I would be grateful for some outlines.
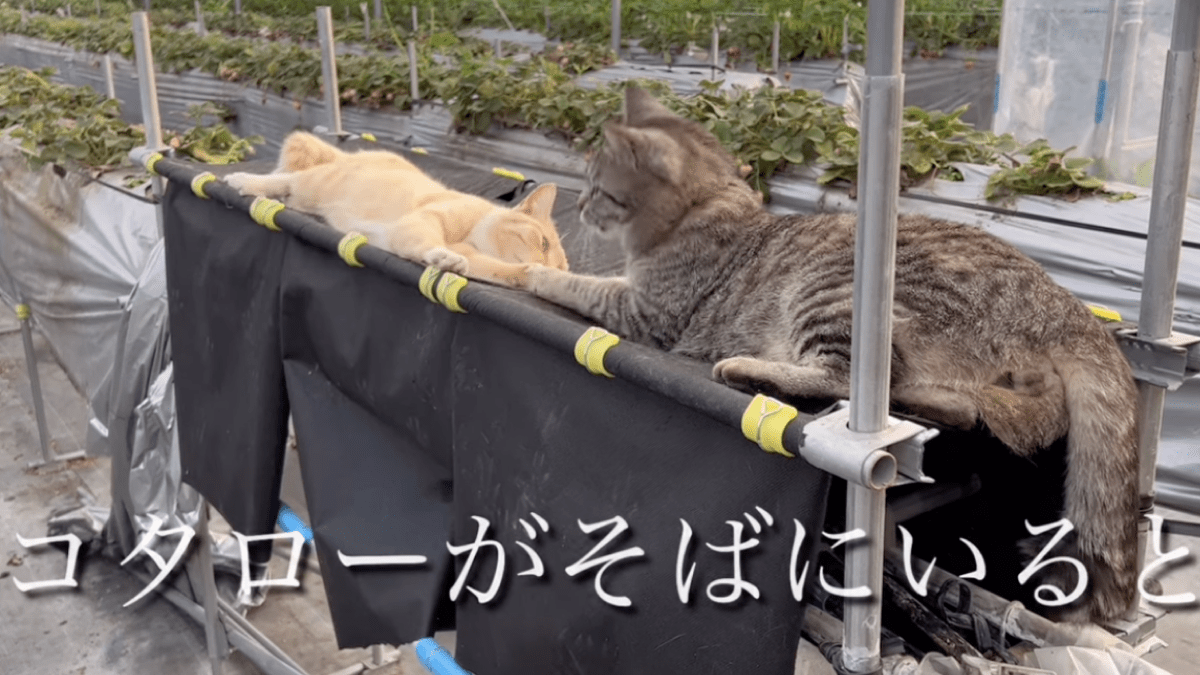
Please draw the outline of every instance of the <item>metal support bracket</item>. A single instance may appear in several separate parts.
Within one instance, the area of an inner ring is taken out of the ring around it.
[[[869,473],[859,467],[874,466],[869,475],[859,475],[861,485],[878,489],[912,482],[931,483],[935,481],[923,472],[924,445],[940,433],[938,429],[925,427],[910,421],[889,417],[886,429],[877,433],[860,433],[849,430],[849,403],[842,401],[836,410],[809,423],[803,429],[804,443],[800,453],[811,463],[842,478],[855,474],[856,467],[861,474]],[[896,459],[894,463],[863,461],[877,453],[889,454]]]
[[[1183,382],[1200,374],[1200,337],[1173,332],[1166,338],[1152,340],[1138,336],[1136,328],[1123,328],[1114,331],[1114,336],[1133,369],[1136,379],[1165,388],[1170,391],[1176,390]]]

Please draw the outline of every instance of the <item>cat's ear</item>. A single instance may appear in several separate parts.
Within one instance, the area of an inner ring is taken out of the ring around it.
[[[539,221],[550,222],[557,193],[557,186],[553,183],[546,183],[536,188],[517,205],[514,210],[528,215]]]
[[[603,127],[605,142],[604,150],[609,158],[638,171],[646,171],[673,184],[681,184],[685,176],[684,162],[679,145],[665,132],[659,129],[643,129],[624,126],[610,122]]]
[[[623,114],[625,124],[637,126],[652,118],[675,117],[676,115],[667,108],[648,92],[635,85],[630,85],[625,89],[624,116]]]

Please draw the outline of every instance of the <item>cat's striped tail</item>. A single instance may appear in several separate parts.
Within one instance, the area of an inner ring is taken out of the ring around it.
[[[1120,617],[1134,602],[1137,591],[1137,522],[1139,515],[1137,392],[1128,364],[1113,339],[1105,334],[1086,359],[1078,351],[1053,354],[1055,369],[1063,379],[1069,420],[1064,515],[1075,528],[1064,553],[1082,562],[1088,571],[1088,586],[1077,610],[1064,619],[1102,621]],[[1062,589],[1068,594],[1074,586]]]

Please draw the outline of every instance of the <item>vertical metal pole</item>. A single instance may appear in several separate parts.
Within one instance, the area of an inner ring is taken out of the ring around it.
[[[497,38],[493,40],[494,55],[496,59],[502,58],[502,50],[501,39]]]
[[[411,6],[412,25],[414,33],[419,32],[419,19],[418,8],[415,4]]]
[[[106,94],[109,99],[116,99],[115,88],[115,82],[111,54],[106,53],[103,58],[103,69],[105,78]]]
[[[1192,132],[1195,124],[1197,95],[1200,88],[1200,59],[1197,50],[1200,39],[1200,4],[1192,0],[1176,0],[1171,44],[1168,52],[1154,173],[1148,238],[1137,335],[1146,339],[1160,339],[1169,336],[1172,329],[1193,143]],[[1166,389],[1139,381],[1139,409],[1140,491],[1143,514],[1147,515],[1153,511],[1155,473]],[[1148,526],[1144,517],[1139,524],[1139,566],[1144,561]]]
[[[372,665],[377,667],[383,665],[383,645],[372,645]]]
[[[544,16],[545,26],[545,34],[547,38],[549,38],[551,29],[550,16],[550,7],[546,5],[543,12]]]
[[[779,21],[774,21],[771,47],[772,69],[772,73],[779,74],[780,62],[780,32],[781,26]]]
[[[383,16],[382,7],[382,0],[374,0],[374,18],[378,21],[382,21]]]
[[[364,32],[364,42],[369,42],[371,33],[370,15],[369,15],[367,3],[360,3],[360,10],[363,16]]]
[[[201,36],[205,36],[207,33],[202,10],[200,0],[194,0],[194,5],[197,23],[197,33]]]
[[[235,16],[240,16],[242,12],[242,0],[235,0],[234,5],[234,10]]]
[[[54,460],[49,447],[49,434],[45,418],[44,405],[30,323],[31,317],[30,309],[20,292],[14,288],[18,302],[16,310],[19,319],[25,358],[27,365],[35,417],[38,431],[43,463],[48,464]]]
[[[220,618],[212,557],[212,539],[208,521],[208,503],[201,498],[199,513],[198,534],[199,569],[203,591],[203,600],[206,640],[212,675],[223,675],[223,652],[227,650],[226,636]]]
[[[868,5],[868,32],[863,114],[860,145],[858,226],[856,234],[851,364],[850,430],[869,434],[885,430],[888,421],[892,320],[900,164],[900,130],[902,114],[903,76],[901,71],[904,1],[873,2]],[[882,665],[880,651],[883,556],[885,539],[885,490],[874,490],[852,484],[848,486],[846,531],[863,529],[867,540],[846,550],[845,587],[867,586],[871,596],[859,600],[847,599],[845,606],[843,664],[850,673],[880,673]]]
[[[328,128],[331,133],[339,136],[343,133],[340,114],[339,88],[337,78],[337,71],[331,8],[327,6],[319,6],[316,10],[318,25],[318,36],[322,59],[322,77]]]
[[[715,21],[712,29],[711,50],[712,67],[719,67],[720,64],[718,55],[719,51],[719,33],[720,33],[718,24]]]
[[[1120,4],[1121,0],[1111,0],[1109,8],[1109,17],[1100,78],[1098,86],[1094,118],[1094,122],[1097,126],[1094,134],[1092,146],[1092,156],[1103,160],[1107,163],[1108,158],[1105,149],[1112,134],[1112,127],[1111,123],[1107,125],[1107,129],[1102,133],[1102,125],[1107,117],[1105,113],[1108,106],[1108,89],[1111,78],[1113,52]]]
[[[145,12],[133,12],[132,17],[132,27],[143,117],[147,148],[158,149],[163,145],[159,110],[157,97],[156,76],[153,64],[148,16]]]
[[[417,52],[415,40],[410,39],[408,42],[408,51],[410,66],[410,92],[413,103],[414,111],[419,98],[419,86],[418,75]]]
[[[611,34],[610,49],[619,58],[621,54],[621,0],[611,0]]]
[[[145,135],[147,148],[156,151],[163,149],[162,129],[157,96],[156,76],[153,62],[148,15],[144,12],[134,12],[131,19]],[[163,221],[161,200],[164,190],[163,178],[154,174],[151,180],[153,191],[161,204],[155,209],[159,236],[163,234]]]

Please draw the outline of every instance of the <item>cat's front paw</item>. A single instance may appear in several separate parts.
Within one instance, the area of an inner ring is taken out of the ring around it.
[[[539,289],[544,288],[544,281],[548,275],[552,274],[556,269],[541,264],[533,263],[524,266],[524,276],[522,283],[519,287],[535,295],[539,295]]]
[[[257,174],[245,172],[236,172],[227,175],[222,179],[226,184],[235,189],[242,195],[253,196],[259,196],[261,192],[255,188],[259,178]]]
[[[436,247],[426,252],[422,258],[422,262],[433,267],[461,275],[467,275],[469,266],[467,258],[458,253],[442,247]]]
[[[756,358],[744,356],[738,356],[720,360],[713,366],[712,375],[714,380],[736,387],[751,387],[769,378],[769,373],[764,372],[764,362]]]
[[[520,290],[528,290],[529,286],[529,273],[530,269],[541,266],[534,263],[515,265],[505,269],[488,278],[487,280],[504,287]]]

